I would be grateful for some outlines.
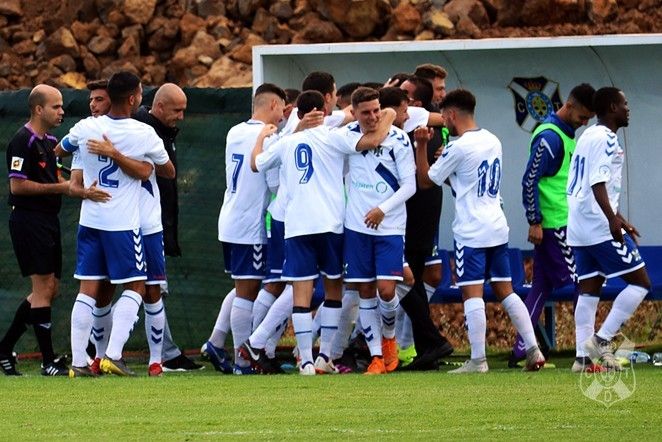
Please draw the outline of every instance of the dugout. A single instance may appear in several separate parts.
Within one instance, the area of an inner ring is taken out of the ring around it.
[[[502,140],[504,162],[501,189],[506,214],[511,230],[510,247],[531,248],[526,241],[528,227],[521,202],[521,180],[528,157],[528,143],[531,132],[550,109],[560,107],[572,87],[582,82],[589,82],[596,88],[613,85],[622,89],[627,96],[631,110],[629,127],[619,132],[619,137],[626,151],[625,188],[621,200],[621,210],[638,228],[642,235],[641,243],[645,245],[662,245],[662,231],[658,224],[662,217],[662,204],[653,203],[661,200],[662,177],[657,169],[662,163],[662,125],[660,120],[662,95],[662,34],[624,35],[470,40],[456,40],[256,46],[253,50],[253,87],[265,82],[272,82],[284,87],[299,88],[306,74],[314,70],[328,71],[334,75],[338,87],[349,82],[385,81],[390,75],[399,72],[412,72],[417,65],[428,62],[444,66],[448,71],[447,88],[463,87],[471,90],[477,97],[476,117],[479,124],[497,135]],[[440,247],[452,249],[451,225],[453,208],[450,192],[445,192],[440,234]]]

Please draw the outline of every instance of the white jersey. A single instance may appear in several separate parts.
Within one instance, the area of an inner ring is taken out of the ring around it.
[[[429,118],[430,112],[425,109],[421,107],[412,106],[408,106],[407,111],[409,118],[404,122],[403,129],[406,133],[409,133],[415,129],[420,126],[427,126]]]
[[[279,182],[277,196],[271,203],[268,208],[272,218],[283,222],[285,215],[285,201],[287,200],[286,193],[286,186],[282,171],[278,172]],[[280,132],[281,136],[292,134],[300,121],[297,114],[299,109],[294,107],[284,127]],[[338,110],[324,118],[324,125],[330,128],[340,127],[344,121],[345,117],[345,112]]]
[[[283,137],[256,158],[257,169],[261,171],[280,166],[282,175],[281,188],[284,183],[287,191],[282,202],[285,206],[285,238],[329,232],[334,233],[342,233],[345,207],[343,181],[343,172],[345,153],[341,148],[329,141],[329,128],[323,125]]]
[[[500,182],[502,175],[502,146],[497,137],[485,129],[477,129],[466,132],[456,140],[449,143],[444,149],[443,153],[431,167],[429,171],[429,178],[439,186],[448,178],[455,198],[455,218],[452,224],[455,241],[473,248],[482,248],[491,247],[507,243],[509,230],[504,212],[501,207]]]
[[[618,210],[619,200],[622,183],[622,169],[624,161],[624,151],[620,145],[616,134],[605,126],[596,124],[586,129],[579,139],[573,156],[568,177],[568,224],[567,228],[568,242],[569,246],[587,246],[597,244],[612,239],[608,221],[593,195],[592,186],[598,183],[605,183],[610,205],[615,214]]]
[[[378,148],[356,153],[356,146],[363,135],[358,122],[353,122],[343,128],[331,133],[331,142],[349,153],[349,174],[347,180],[348,193],[345,220],[345,227],[351,230],[371,235],[404,235],[406,223],[406,205],[402,204],[387,213],[377,230],[369,228],[364,224],[365,215],[371,210],[390,198],[398,190],[403,179],[414,176],[416,171],[412,147],[407,134],[399,128],[392,126],[388,135]]]
[[[232,127],[227,135],[225,157],[226,189],[218,220],[218,241],[240,244],[266,244],[265,216],[270,194],[264,172],[255,173],[250,169],[251,155],[259,134],[265,125],[263,122],[252,119]]]
[[[106,115],[97,117],[89,117],[77,123],[62,140],[62,147],[69,152],[79,151],[75,166],[83,169],[84,184],[98,181],[98,186],[111,194],[112,198],[104,203],[87,200],[82,201],[79,225],[106,231],[122,231],[138,229],[141,225],[139,203],[143,189],[140,181],[126,174],[110,159],[104,156],[94,155],[87,150],[87,141],[91,139],[102,140],[104,134],[124,156],[140,161],[149,161],[158,165],[167,164],[169,158],[162,141],[151,126],[130,118],[114,119]]]

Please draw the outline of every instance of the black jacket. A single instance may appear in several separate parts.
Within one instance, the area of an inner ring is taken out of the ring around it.
[[[169,256],[181,256],[181,251],[178,241],[178,202],[177,179],[168,179],[157,176],[157,182],[159,189],[161,201],[164,242],[165,255]],[[150,108],[142,105],[133,117],[137,120],[145,123],[154,128],[158,136],[163,140],[165,148],[176,169],[177,169],[176,149],[174,143],[176,137],[179,131],[177,127],[168,127],[155,117],[149,113]]]

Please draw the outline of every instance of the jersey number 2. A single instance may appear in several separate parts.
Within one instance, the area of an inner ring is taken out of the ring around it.
[[[300,144],[296,147],[295,154],[295,163],[298,170],[304,172],[299,181],[300,184],[304,184],[308,183],[314,172],[313,164],[312,151],[311,147],[306,144]]]
[[[118,188],[119,184],[119,180],[109,177],[118,170],[119,166],[111,159],[105,156],[99,155],[98,157],[98,161],[109,164],[102,168],[99,172],[99,180],[98,178],[99,185],[103,187]]]
[[[487,192],[489,197],[496,198],[498,194],[500,186],[501,170],[500,161],[497,157],[491,165],[487,160],[482,162],[478,169],[478,179],[479,179],[477,195],[481,197]]]

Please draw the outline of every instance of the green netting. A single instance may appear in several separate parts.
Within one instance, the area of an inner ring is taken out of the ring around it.
[[[228,129],[251,115],[251,88],[237,89],[186,89],[188,109],[177,140],[180,228],[179,236],[184,256],[167,260],[170,294],[166,302],[169,320],[176,343],[183,348],[196,348],[209,336],[222,299],[232,286],[230,278],[223,273],[223,263],[220,244],[217,240],[217,221],[225,185],[224,161],[225,141]],[[75,267],[76,247],[76,235],[80,201],[64,197],[63,207],[60,215],[63,243],[63,274],[59,297],[53,306],[53,331],[55,350],[59,352],[69,352],[70,312],[79,286],[72,276]],[[0,336],[4,334],[21,299],[30,292],[30,279],[21,277],[12,248],[8,228],[7,184],[0,186],[0,218],[4,226],[0,230]],[[0,93],[0,147],[2,158],[2,173],[6,176],[5,154],[7,144],[17,129],[28,120],[27,102],[28,90]],[[60,138],[78,120],[89,115],[87,91],[65,90],[63,94],[65,109],[65,123],[53,132]],[[133,335],[126,348],[135,350],[147,348],[142,321],[136,327]],[[28,331],[17,347],[18,352],[38,351],[32,332]],[[151,102],[154,90],[145,92],[144,103]]]

